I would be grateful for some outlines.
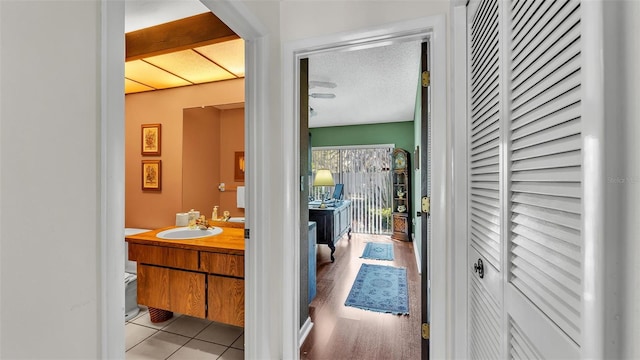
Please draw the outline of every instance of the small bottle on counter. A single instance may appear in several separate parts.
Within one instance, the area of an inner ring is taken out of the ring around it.
[[[194,211],[196,210],[192,209],[188,212],[188,227],[191,229],[195,229],[196,227],[196,220],[198,219],[199,215],[199,211]]]
[[[212,220],[218,220],[218,206],[214,206],[212,214]]]

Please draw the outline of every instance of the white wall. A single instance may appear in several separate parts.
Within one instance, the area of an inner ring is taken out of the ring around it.
[[[61,1],[5,1],[0,1],[0,168],[0,358],[99,358],[101,353],[100,286],[101,279],[100,220],[100,96],[100,4],[95,2]],[[640,242],[636,241],[639,233],[640,166],[638,162],[640,130],[639,88],[640,70],[635,61],[639,56],[639,30],[640,4],[632,1],[610,2],[605,18],[606,42],[616,53],[605,52],[608,75],[619,82],[607,82],[607,112],[620,128],[610,130],[623,145],[609,154],[619,160],[608,175],[629,179],[623,186],[612,184],[611,196],[621,201],[610,205],[620,220],[620,227],[619,278],[621,295],[612,317],[621,335],[620,354],[625,357],[640,357],[640,314],[636,305],[640,303]],[[291,134],[282,125],[282,95],[281,47],[284,42],[380,25],[385,23],[438,14],[447,14],[449,9],[447,1],[248,1],[244,4],[268,27],[269,88],[269,118],[273,120],[259,140],[263,146],[262,159],[289,159],[292,148],[286,137]],[[291,166],[279,161],[270,161],[266,183],[273,191],[261,195],[263,202],[280,211],[265,211],[272,225],[259,239],[273,244],[262,265],[269,275],[270,298],[262,300],[272,327],[260,329],[265,358],[279,358],[289,340],[282,338],[282,317],[293,310],[283,306],[281,274],[285,271],[281,235],[291,217],[291,195],[296,189],[281,179]]]
[[[291,241],[293,223],[298,215],[295,211],[295,195],[299,186],[294,176],[297,157],[296,153],[297,134],[293,128],[282,122],[284,118],[283,99],[283,80],[288,74],[282,74],[282,63],[288,59],[281,59],[282,49],[288,42],[347,31],[363,30],[375,26],[438,14],[448,14],[450,4],[446,1],[287,1],[283,2],[265,1],[248,1],[243,2],[270,31],[268,36],[270,69],[268,94],[269,100],[269,113],[272,123],[264,142],[269,145],[261,149],[270,169],[269,185],[272,190],[261,195],[269,208],[266,212],[272,220],[268,234],[256,234],[261,237],[255,241],[268,241],[273,256],[264,256],[265,269],[275,275],[269,278],[269,298],[264,302],[271,305],[266,316],[273,320],[270,331],[259,332],[268,346],[268,358],[287,358],[298,351],[291,347],[292,334],[287,333],[288,327],[296,326],[300,323],[297,318],[291,318],[294,304],[293,299],[283,298],[283,286],[291,286],[281,280],[290,275],[296,254],[288,245]]]
[[[100,66],[100,3],[91,1],[6,1],[0,1],[0,35],[2,39],[0,58],[0,328],[0,358],[94,359],[100,357],[100,291],[101,271],[99,239],[100,131]]]
[[[333,1],[283,1],[281,7],[281,38],[282,42],[362,29],[394,22],[440,14],[449,14],[449,2],[445,0],[404,1],[400,0],[362,1],[355,0]]]

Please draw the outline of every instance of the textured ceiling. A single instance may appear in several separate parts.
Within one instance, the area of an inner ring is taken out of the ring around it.
[[[309,81],[329,81],[336,84],[335,88],[314,87],[309,90],[310,94],[317,93],[335,93],[335,98],[329,99],[310,96],[309,103],[313,111],[309,119],[309,127],[340,126],[338,125],[409,121],[413,121],[420,66],[420,51],[421,45],[419,41],[413,41],[360,50],[313,55],[309,59]]]
[[[310,107],[315,109],[309,119],[310,127],[319,127],[405,121],[413,121],[419,75],[420,51],[420,42],[413,41],[360,50],[336,52],[312,55],[309,59],[309,80],[314,81],[328,81],[336,84],[336,88],[327,88],[315,87],[310,89],[310,94],[317,93],[335,94],[335,98],[329,99],[314,97],[309,98]],[[125,30],[129,32],[210,11],[203,4],[196,0],[125,0]],[[244,76],[244,68],[242,71],[232,70],[238,76]]]

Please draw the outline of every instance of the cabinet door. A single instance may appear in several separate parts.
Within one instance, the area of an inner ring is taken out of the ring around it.
[[[219,322],[244,327],[244,279],[231,278],[213,275],[208,275],[208,310],[207,319]]]
[[[340,231],[341,233],[345,233],[348,229],[350,227],[349,220],[350,210],[350,206],[346,206],[341,209],[339,217],[340,217]]]
[[[333,235],[332,233],[334,243],[336,243],[339,238],[340,238],[342,226],[341,228],[341,217],[340,215],[342,211],[338,209],[336,209],[333,213]]]
[[[327,210],[320,210],[310,209],[309,212],[309,221],[315,221],[317,226],[316,225],[317,236],[316,240],[318,244],[328,244],[329,240],[332,235],[333,224],[331,211]]]
[[[202,318],[205,318],[205,275],[197,273],[147,265],[138,265],[138,269],[137,298],[139,303],[147,306]]]

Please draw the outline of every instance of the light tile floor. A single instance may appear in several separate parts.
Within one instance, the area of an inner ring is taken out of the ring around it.
[[[176,314],[170,319],[161,323],[151,323],[146,307],[141,306],[139,314],[125,323],[125,334],[126,360],[132,360],[145,359],[149,360],[180,359],[188,360],[195,359],[208,359],[235,360],[244,358],[244,328],[232,326],[184,315]]]

